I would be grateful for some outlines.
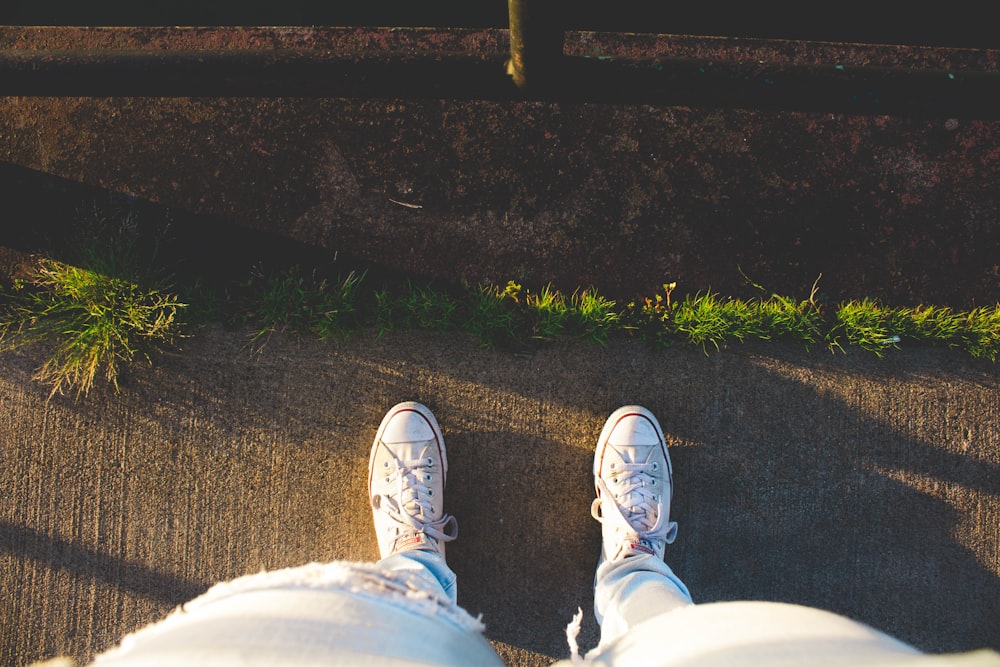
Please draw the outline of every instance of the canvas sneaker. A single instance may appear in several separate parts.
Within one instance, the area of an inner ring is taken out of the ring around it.
[[[416,402],[403,402],[391,408],[381,422],[372,447],[369,465],[369,493],[381,558],[400,552],[416,549],[435,550],[444,557],[444,544],[457,537],[457,520],[443,511],[444,491],[448,466],[443,436],[433,413],[425,406]]]
[[[602,550],[600,563],[641,554],[654,554],[662,559],[666,544],[674,542],[678,525],[668,520],[672,495],[672,470],[665,440],[659,423],[650,411],[640,406],[630,405],[618,409],[608,418],[598,440],[593,469],[597,496],[592,505],[592,516],[602,524]]]

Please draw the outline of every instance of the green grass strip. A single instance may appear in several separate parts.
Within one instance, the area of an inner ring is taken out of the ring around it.
[[[296,267],[268,274],[258,270],[233,293],[220,297],[195,286],[189,300],[209,299],[215,317],[251,326],[253,343],[260,350],[274,331],[285,330],[335,341],[369,326],[380,336],[395,329],[423,329],[466,332],[487,347],[521,347],[565,339],[581,339],[604,345],[612,335],[640,337],[655,346],[695,345],[707,353],[735,342],[781,340],[838,351],[852,345],[880,356],[904,344],[935,345],[961,350],[978,359],[995,362],[1000,351],[1000,304],[961,312],[938,306],[889,307],[871,299],[845,301],[828,310],[816,300],[816,290],[804,301],[776,294],[747,299],[728,298],[712,292],[691,294],[676,302],[671,299],[676,283],[665,284],[659,294],[620,305],[592,288],[578,289],[567,295],[548,284],[536,290],[510,280],[505,286],[484,283],[451,290],[410,283],[392,288],[367,290],[363,273],[330,280]],[[34,276],[0,291],[0,351],[39,341],[50,345],[50,356],[36,374],[55,394],[69,388],[86,395],[100,374],[117,389],[121,368],[173,343],[180,335],[187,304],[164,288],[142,288],[132,281],[42,258]]]

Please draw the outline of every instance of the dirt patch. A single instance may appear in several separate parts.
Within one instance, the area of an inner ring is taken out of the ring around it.
[[[3,98],[0,113],[8,122],[0,136],[8,219],[0,243],[31,250],[23,237],[48,218],[56,197],[70,195],[64,210],[78,204],[74,183],[155,205],[196,230],[190,251],[222,264],[229,253],[220,236],[237,252],[251,231],[317,248],[324,264],[336,257],[447,282],[514,279],[536,287],[551,282],[564,292],[593,285],[613,298],[626,300],[655,293],[665,281],[678,281],[678,294],[711,290],[736,296],[751,294],[743,273],[772,291],[804,298],[819,274],[821,295],[831,301],[874,296],[895,306],[928,303],[963,308],[995,304],[1000,293],[1000,200],[997,192],[1000,121],[968,118],[922,118],[704,108],[429,100],[145,98]],[[391,31],[286,29],[98,30],[7,28],[0,37],[16,48],[54,48],[78,39],[92,47],[213,48],[231,37],[236,45],[383,51],[428,49],[503,52],[504,44],[498,31]],[[575,55],[729,59],[996,71],[998,60],[994,51],[575,33],[567,38],[567,52]]]

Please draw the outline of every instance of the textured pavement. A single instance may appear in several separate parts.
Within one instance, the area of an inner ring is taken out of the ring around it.
[[[827,608],[875,626],[931,652],[1000,647],[1000,370],[948,350],[901,350],[880,360],[863,353],[833,355],[775,344],[739,346],[708,355],[691,348],[651,351],[638,342],[617,339],[604,348],[581,342],[554,344],[526,357],[486,350],[462,335],[399,331],[378,339],[364,332],[337,345],[277,335],[254,357],[242,332],[208,328],[186,341],[182,352],[134,375],[117,397],[102,389],[79,401],[60,396],[46,403],[46,390],[30,380],[40,352],[0,355],[0,662],[16,665],[61,654],[84,660],[223,578],[317,560],[376,557],[365,486],[370,443],[383,412],[396,402],[415,398],[432,407],[442,425],[451,459],[447,506],[459,519],[460,536],[447,553],[459,576],[460,602],[474,614],[482,613],[489,637],[510,665],[544,664],[567,655],[563,628],[579,605],[587,614],[581,646],[597,642],[589,589],[599,548],[599,525],[589,517],[591,449],[607,414],[623,403],[643,403],[659,416],[671,445],[677,486],[673,514],[681,529],[666,557],[699,602],[738,599],[780,600]]]

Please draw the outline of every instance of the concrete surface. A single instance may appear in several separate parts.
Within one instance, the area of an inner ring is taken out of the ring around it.
[[[364,489],[370,441],[385,410],[399,400],[420,399],[437,412],[452,460],[447,502],[460,524],[460,538],[449,547],[449,560],[459,575],[461,604],[484,617],[490,638],[510,665],[540,665],[567,654],[562,629],[578,605],[588,613],[582,645],[596,642],[589,590],[599,547],[599,526],[589,518],[591,449],[607,413],[625,402],[643,403],[659,415],[670,441],[676,474],[675,516],[681,531],[667,558],[699,600],[760,599],[798,602],[844,613],[933,652],[1000,646],[1000,392],[997,368],[945,350],[903,350],[880,361],[866,354],[832,355],[774,344],[740,346],[707,356],[694,349],[651,351],[635,341],[614,340],[605,348],[573,342],[546,347],[529,357],[484,350],[462,335],[399,331],[379,339],[365,332],[337,345],[276,335],[258,357],[249,355],[244,333],[209,328],[186,341],[184,351],[134,375],[118,397],[99,390],[79,401],[60,396],[46,403],[46,390],[30,380],[40,352],[0,355],[0,628],[0,662],[15,665],[64,653],[83,660],[219,580],[260,570],[334,558],[373,559],[377,551]]]

